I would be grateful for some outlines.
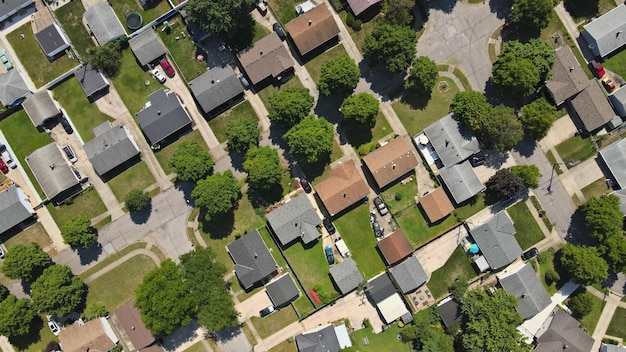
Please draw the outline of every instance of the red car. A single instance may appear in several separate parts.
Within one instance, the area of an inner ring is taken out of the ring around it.
[[[589,62],[589,67],[592,72],[597,78],[601,78],[605,75],[605,71],[602,65],[597,62],[598,61],[593,60]]]
[[[9,168],[8,167],[2,158],[0,158],[0,171],[1,171],[5,174],[7,174],[9,172]]]
[[[163,70],[167,76],[171,78],[174,77],[175,73],[175,71],[174,69],[166,58],[162,58],[164,59],[161,59],[160,64]]]

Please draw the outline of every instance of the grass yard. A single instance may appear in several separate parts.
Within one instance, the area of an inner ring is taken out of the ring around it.
[[[123,202],[126,195],[131,189],[138,189],[142,190],[155,183],[155,179],[145,162],[141,161],[117,175],[112,179],[107,182],[109,186],[119,202]]]
[[[393,132],[392,128],[383,113],[379,110],[374,127],[370,127],[362,124],[348,122],[344,122],[344,128],[345,134],[349,142],[357,152],[358,155],[360,147],[363,146],[362,154],[367,155],[377,141]]]
[[[612,191],[612,189],[607,186],[604,176],[581,189],[582,192],[586,199],[588,200],[595,197],[599,197]]]
[[[143,242],[138,242],[130,245],[119,250],[113,254],[109,255],[97,264],[82,272],[77,275],[83,280],[97,272],[101,270],[115,261],[120,258],[136,249],[143,249],[147,247],[149,243]],[[161,253],[160,249],[154,246],[152,246],[150,250],[155,253]]]
[[[331,153],[328,157],[321,160],[313,164],[306,164],[302,163],[301,167],[303,171],[307,177],[310,183],[315,184],[326,178],[330,175],[331,168],[331,164],[339,159],[343,156],[343,152],[336,139],[333,139],[333,145]]]
[[[618,307],[615,311],[614,315],[608,328],[606,334],[611,336],[620,337],[623,339],[626,339],[626,324],[623,322],[626,322],[626,308]]]
[[[129,111],[133,115],[143,108],[148,99],[149,95],[162,87],[151,75],[148,71],[144,71],[137,62],[130,48],[128,48],[122,51],[122,56],[120,64],[120,71],[118,75],[111,80]],[[147,86],[145,82],[150,82]]]
[[[290,324],[298,320],[298,318],[294,310],[291,306],[286,306],[263,318],[257,317],[251,317],[250,320],[256,329],[261,338],[266,338],[279,331]]]
[[[168,31],[162,31],[157,26],[157,32],[165,45],[177,66],[178,70],[182,75],[186,81],[191,81],[207,71],[206,62],[197,60],[198,55],[206,55],[203,51],[196,46],[192,40],[190,35],[181,36],[181,31],[188,32],[180,14],[167,21],[172,29]],[[167,3],[167,0],[162,0],[161,3]]]
[[[466,254],[461,247],[458,247],[447,261],[444,266],[436,270],[432,273],[430,281],[428,281],[428,287],[436,299],[438,299],[445,295],[448,291],[448,289],[457,278],[463,277],[468,280],[476,276],[476,272],[472,264],[470,259]]]
[[[269,352],[292,352],[297,350],[295,343],[296,342],[292,340],[294,339],[287,339],[270,349]]]
[[[394,351],[395,352],[408,352],[413,351],[410,344],[404,343],[400,340],[397,337],[401,329],[397,324],[390,324],[388,329],[375,335],[369,327],[354,331],[353,336],[354,337],[353,344],[353,349],[363,352]],[[364,346],[362,342],[364,338],[367,338],[368,344]]]
[[[91,103],[84,94],[77,80],[73,76],[53,88],[53,98],[59,101],[66,111],[83,139],[88,141],[94,138],[93,128],[101,124],[106,121],[114,122],[114,119],[109,117],[98,109],[95,103]]]
[[[134,0],[112,0],[110,3],[117,15],[121,23],[124,24],[126,15],[131,12],[137,12],[143,17],[143,26],[151,22],[171,9],[168,0],[162,0],[155,6],[146,10],[145,11],[138,1]],[[132,30],[125,28],[130,34]]]
[[[583,138],[580,136],[574,136],[559,144],[555,148],[559,155],[567,167],[572,167],[596,155],[596,150],[591,138]]]
[[[301,293],[300,297],[293,302],[293,305],[301,317],[304,317],[309,315],[315,308],[314,306],[309,299],[305,292],[301,292]]]
[[[412,180],[403,184],[399,179],[394,185],[393,185],[382,192],[382,196],[386,204],[389,208],[392,214],[396,214],[409,207],[416,207],[414,198],[417,194],[418,190],[414,171],[407,177]]]
[[[545,278],[545,273],[552,270],[555,270],[554,261],[555,256],[553,248],[545,251],[546,258],[545,262],[541,263],[537,262],[539,266],[539,274],[540,272],[539,278],[549,295],[551,296],[558,291],[558,286],[556,282],[552,282],[548,283]]]
[[[208,121],[209,126],[213,132],[220,143],[227,141],[227,134],[228,124],[231,120],[242,117],[247,118],[252,118],[259,119],[249,102],[246,100],[241,103],[230,109],[224,112],[218,116]]]
[[[265,27],[257,22],[255,22],[254,35],[253,40],[252,38],[252,43],[256,43],[258,41],[271,33],[270,30]]]
[[[374,235],[369,219],[369,202],[364,202],[359,206],[351,210],[347,213],[336,219],[334,223],[349,249],[352,257],[355,261],[360,271],[367,280],[385,270],[385,264],[381,256],[376,249],[377,241]]]
[[[622,77],[626,77],[626,50],[620,50],[619,52],[609,58],[601,64],[609,70],[616,73]]]
[[[209,149],[201,134],[199,130],[195,130],[179,138],[175,141],[169,144],[165,147],[155,152],[155,155],[165,174],[175,173],[175,169],[169,165],[169,162],[176,150],[178,145],[180,145],[182,142],[195,141],[199,143],[205,151],[209,152]]]
[[[282,89],[295,87],[300,88],[304,87],[297,76],[294,76],[286,82],[280,86],[277,87],[271,84],[262,89],[258,94],[266,108],[270,109],[269,108],[269,97],[276,93]]]
[[[355,31],[352,27],[346,25],[347,29],[355,44],[360,51],[365,42],[365,38],[372,32],[379,18],[381,18],[381,14],[376,14],[371,20],[362,23],[362,27],[359,31]],[[348,11],[343,11],[338,13],[345,25],[346,21]]]
[[[592,300],[592,311],[588,314],[579,320],[583,328],[591,335],[594,331],[597,324],[601,316],[602,310],[604,304],[603,300],[591,294]],[[577,290],[583,290],[585,289],[582,287]],[[577,291],[573,294],[576,294]]]
[[[522,201],[507,209],[507,211],[514,223],[516,231],[515,237],[522,249],[524,250],[531,247],[540,241],[545,238],[545,237],[535,219],[532,215],[525,202]]]
[[[18,244],[27,245],[33,242],[37,243],[42,248],[44,248],[52,243],[50,238],[42,224],[39,222],[18,233],[7,239],[2,235],[2,241],[8,250],[9,249]]]
[[[473,90],[471,85],[468,79],[458,67],[455,67],[453,71],[454,76],[460,81],[466,92],[467,91],[471,91]]]
[[[190,347],[186,349],[185,348],[185,352],[206,352],[206,350],[204,346],[201,341],[194,344]]]
[[[284,25],[296,17],[295,6],[303,2],[300,0],[270,0],[269,5],[274,14],[278,21]]]
[[[317,56],[306,63],[305,67],[309,73],[315,83],[318,84],[321,74],[322,65],[326,62],[330,60],[335,59],[343,55],[348,55],[343,45],[339,44],[334,47]]]
[[[95,47],[95,44],[88,32],[83,23],[83,14],[85,13],[85,9],[81,1],[70,1],[55,11],[56,17],[65,31],[74,47],[79,55],[85,55],[88,49]]]
[[[555,172],[559,175],[563,174],[563,172],[561,168],[561,164],[558,163],[552,151],[550,150],[548,150],[545,154],[546,157],[550,163],[551,165],[552,163]]]
[[[450,110],[450,105],[455,95],[459,90],[455,83],[451,79],[444,77],[439,77],[439,82],[446,82],[449,88],[445,92],[440,92],[438,88],[439,83],[435,86],[430,97],[410,96],[404,96],[399,100],[393,103],[392,107],[402,122],[405,127],[411,135],[416,134],[442,117],[448,114]]]
[[[58,337],[54,336],[47,325],[47,320],[45,315],[41,315],[36,317],[31,323],[31,331],[26,335],[15,338],[10,338],[9,341],[18,352],[39,352],[45,350],[48,343],[52,341],[59,342]]]
[[[48,210],[57,224],[61,226],[77,215],[84,215],[91,219],[103,213],[107,210],[104,204],[100,198],[97,192],[93,187],[89,187],[80,194],[73,198],[71,202],[55,207],[51,204],[47,205]]]
[[[485,193],[481,192],[474,196],[473,200],[469,202],[461,207],[456,209],[455,211],[457,218],[461,220],[465,220],[477,213],[486,207],[485,200]]]

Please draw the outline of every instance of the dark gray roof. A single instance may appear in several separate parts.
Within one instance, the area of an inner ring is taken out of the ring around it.
[[[516,270],[508,273],[499,279],[500,284],[507,293],[515,296],[518,300],[517,310],[524,319],[528,319],[534,316],[550,305],[551,301],[550,297],[535,273],[530,264],[525,264]]]
[[[347,258],[338,264],[331,266],[329,270],[332,278],[342,294],[346,294],[357,288],[364,280],[362,275],[357,268],[356,263],[352,258]]]
[[[622,190],[614,191],[612,194],[616,196],[620,199],[620,209],[622,212],[622,213],[626,214],[626,189],[620,189]]]
[[[254,229],[226,246],[228,251],[235,264],[235,272],[243,288],[248,289],[261,280],[266,278],[277,270],[277,265],[258,231]]]
[[[86,96],[90,97],[97,92],[108,87],[109,83],[101,72],[93,67],[89,63],[76,71],[74,74]]]
[[[63,156],[61,151],[57,145],[53,142],[36,150],[31,154],[26,157],[26,161],[40,186],[48,199],[52,199],[61,193],[71,188],[76,186],[79,182],[75,175],[70,168]]]
[[[6,106],[10,106],[18,99],[23,97],[30,92],[25,82],[21,76],[17,69],[11,69],[7,73],[0,75],[0,102]]]
[[[391,275],[403,294],[408,293],[416,289],[428,281],[428,275],[423,268],[416,256],[411,256],[399,264],[389,269]]]
[[[300,334],[295,337],[297,348],[299,352],[337,352],[341,349],[337,338],[334,326],[331,323],[331,325],[305,333]]]
[[[289,272],[287,272],[278,278],[269,283],[265,287],[266,291],[272,302],[275,307],[280,307],[285,305],[298,298],[300,293]]]
[[[469,161],[466,160],[465,162],[448,167],[445,167],[439,170],[439,174],[448,191],[452,196],[456,204],[459,204],[469,199],[484,189],[484,187],[477,176]]]
[[[191,124],[191,119],[182,105],[175,92],[166,92],[162,88],[152,93],[149,97],[150,105],[145,107],[136,114],[142,129],[152,146],[173,134]]]
[[[453,296],[449,296],[443,300],[437,305],[437,309],[442,320],[447,328],[462,321],[463,314],[461,310],[460,304],[455,300]]]
[[[317,228],[322,222],[306,194],[302,193],[266,215],[266,217],[272,229],[283,246],[301,237],[304,244],[310,243],[322,235]]]
[[[208,113],[221,105],[238,96],[244,93],[243,87],[240,81],[231,67],[228,65],[224,67],[216,67],[211,69],[190,82],[189,85],[193,94],[205,113]]]
[[[563,102],[581,91],[589,85],[589,80],[569,46],[563,46],[555,51],[555,61],[552,78],[546,82],[546,87],[552,95],[557,105],[559,105]]]
[[[626,350],[626,346],[619,346],[611,344],[608,344],[602,343],[600,351],[603,352],[625,352]]]
[[[377,304],[383,301],[387,298],[396,293],[396,290],[391,280],[386,272],[384,272],[369,280],[367,284],[366,290],[367,294],[374,303]]]
[[[130,39],[129,42],[130,47],[140,64],[144,66],[166,54],[165,48],[164,47],[153,28],[148,28],[138,35]]]
[[[126,35],[124,28],[117,17],[112,7],[106,2],[100,2],[90,7],[83,15],[86,20],[88,25],[99,44],[102,45]]]
[[[452,113],[443,117],[424,129],[426,135],[444,165],[448,167],[459,163],[481,150],[477,138],[471,133],[463,129]]]
[[[52,57],[66,49],[70,47],[69,42],[65,37],[60,28],[54,23],[34,34],[36,39],[44,52],[47,56]]]
[[[548,329],[537,337],[537,345],[534,352],[551,352],[555,351],[572,352],[590,352],[594,342],[593,338],[580,328],[580,323],[565,312],[556,307],[551,316],[547,318],[546,323],[550,320]]]
[[[37,127],[43,124],[47,120],[55,117],[60,114],[60,110],[56,105],[47,90],[42,90],[34,94],[28,96],[27,99],[22,102],[22,106],[35,126]]]
[[[112,170],[132,158],[138,155],[140,151],[129,131],[124,125],[118,125],[114,127],[108,122],[102,123],[109,126],[107,131],[98,135],[84,145],[85,152],[89,160],[97,173],[101,176]]]
[[[606,148],[600,151],[600,155],[609,169],[620,188],[626,188],[626,140],[622,139]]]
[[[4,191],[0,192],[0,234],[1,234],[17,225],[33,216],[35,213],[26,195],[19,187],[13,185],[6,188]]]
[[[586,130],[590,132],[597,130],[613,119],[616,114],[612,108],[598,83],[594,80],[591,80],[588,86],[570,101],[576,113],[584,125]]]
[[[522,250],[514,236],[516,232],[513,222],[505,211],[501,211],[491,218],[485,223],[469,231],[488,263],[493,270],[497,270],[509,264],[522,254]]]
[[[34,0],[13,0],[9,1],[4,1],[0,2],[0,22],[4,21],[9,17],[16,13],[21,9],[25,8],[33,4],[34,4]]]
[[[589,44],[593,44],[591,51],[596,55],[603,57],[623,46],[626,42],[626,33],[623,32],[626,30],[626,5],[620,5],[584,26],[583,33]]]

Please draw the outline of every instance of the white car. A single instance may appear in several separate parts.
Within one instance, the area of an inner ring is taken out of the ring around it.
[[[4,159],[6,163],[10,168],[14,169],[18,166],[17,165],[12,158],[8,150],[6,149],[4,149],[1,153],[2,158]]]
[[[161,83],[164,83],[166,80],[165,76],[156,68],[151,71],[151,72],[154,78]]]
[[[70,145],[67,145],[63,147],[63,150],[65,153],[70,162],[74,163],[77,162],[77,158],[75,153]]]
[[[56,336],[58,336],[60,332],[60,329],[56,322],[49,320],[48,323],[48,325],[52,333]]]

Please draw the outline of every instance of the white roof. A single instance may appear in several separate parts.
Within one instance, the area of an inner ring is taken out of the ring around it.
[[[478,257],[474,262],[482,274],[482,272],[485,272],[491,268],[487,262],[485,257],[481,255],[481,256]]]
[[[341,324],[342,325],[334,326],[334,327],[337,338],[341,349],[352,347],[352,344],[345,325]]]
[[[398,293],[394,293],[394,294],[385,299],[377,305],[378,308],[386,324],[390,324],[394,321],[402,316],[407,313],[409,313],[402,299]]]
[[[346,257],[350,254],[347,246],[344,240],[342,239],[339,240],[335,242],[337,249],[343,257]]]

